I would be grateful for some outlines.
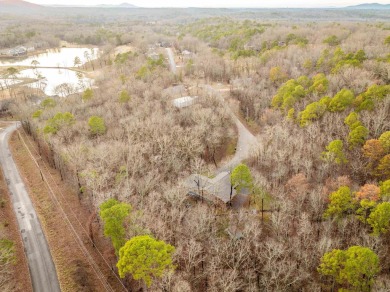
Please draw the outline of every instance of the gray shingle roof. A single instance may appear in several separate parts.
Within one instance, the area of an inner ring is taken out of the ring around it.
[[[194,174],[189,177],[186,181],[186,185],[191,191],[198,192],[198,190],[202,190],[216,197],[225,203],[229,202],[231,198],[230,197],[231,186],[230,181],[230,172],[225,171],[220,173],[215,177],[211,179],[207,177],[203,176],[199,174]],[[232,198],[237,194],[233,188]]]

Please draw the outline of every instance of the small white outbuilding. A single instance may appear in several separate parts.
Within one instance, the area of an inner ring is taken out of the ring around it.
[[[192,96],[194,97],[189,96],[185,96],[183,97],[177,98],[173,100],[173,105],[178,108],[183,108],[188,107],[194,104],[198,96]]]

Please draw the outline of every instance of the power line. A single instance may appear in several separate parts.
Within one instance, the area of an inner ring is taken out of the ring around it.
[[[82,241],[78,235],[74,227],[70,221],[61,204],[58,200],[53,190],[49,184],[48,180],[45,174],[41,170],[39,164],[31,152],[29,148],[20,133],[18,129],[17,130],[18,134],[32,159],[36,165],[40,172],[42,179],[46,184],[51,194],[52,199],[60,208],[62,214],[73,233],[73,236],[78,244],[81,250],[86,257],[89,261],[91,266],[101,282],[107,291],[114,291],[110,285],[107,281],[103,279],[104,275],[98,266],[94,261],[88,250],[87,250]],[[110,270],[115,276],[125,291],[127,291],[126,287],[125,287],[116,274],[112,271],[110,266],[96,246],[96,249]],[[87,234],[85,230],[84,228],[72,210],[71,211],[75,218],[85,233]],[[52,181],[55,182],[50,172],[44,164],[45,169],[47,170]],[[61,191],[59,192],[64,200],[65,198]],[[93,243],[89,236],[86,237]],[[42,159],[42,155],[38,154],[41,159]],[[26,133],[23,128],[23,132]]]
[[[112,273],[121,285],[126,292],[127,290],[126,288],[118,276],[112,269],[110,265],[104,257],[102,253],[99,249],[94,243],[89,236],[87,232],[75,213],[73,212],[72,208],[69,208],[69,209],[73,216],[75,220],[76,220],[83,231],[87,238],[90,242],[95,248],[99,255],[103,260]],[[44,162],[43,166],[47,171],[53,183],[56,184],[54,179]],[[58,192],[61,196],[68,207],[67,201],[61,189],[58,189]],[[35,150],[36,155],[38,155],[42,161],[44,160],[43,159],[39,152]],[[27,134],[22,126],[22,130],[26,136]],[[30,145],[34,148],[31,142],[27,140]],[[38,163],[36,163],[39,170],[40,170]],[[17,130],[19,135],[20,135],[19,130]]]

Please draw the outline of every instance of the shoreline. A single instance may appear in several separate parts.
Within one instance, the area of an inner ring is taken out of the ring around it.
[[[26,58],[37,55],[46,53],[48,50],[52,50],[50,49],[43,49],[41,50],[36,50],[28,53],[24,55],[15,56],[5,55],[0,55],[0,60],[12,60],[17,59],[17,60]]]

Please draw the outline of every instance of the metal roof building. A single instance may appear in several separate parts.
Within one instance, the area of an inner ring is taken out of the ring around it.
[[[177,98],[173,100],[173,105],[178,108],[184,108],[193,105],[198,97],[196,96],[193,97],[189,96],[185,96],[183,97]]]

